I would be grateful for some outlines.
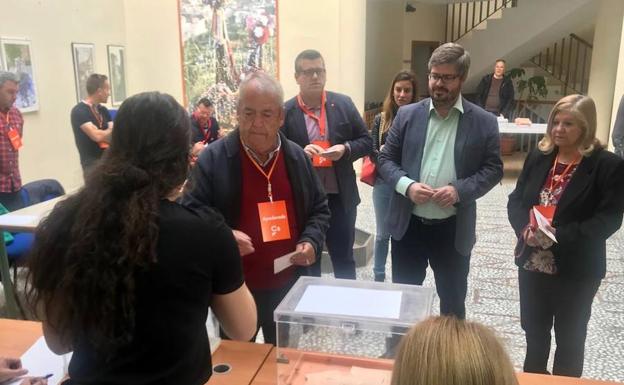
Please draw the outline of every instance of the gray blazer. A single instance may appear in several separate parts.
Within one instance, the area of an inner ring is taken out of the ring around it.
[[[491,114],[462,98],[464,111],[459,120],[454,150],[457,181],[453,184],[458,193],[459,202],[455,204],[457,208],[455,248],[461,255],[469,255],[476,240],[475,234],[476,216],[476,199],[484,195],[501,180],[503,173],[503,166],[500,153],[498,126],[496,118]],[[407,176],[416,181],[420,181],[420,170],[426,137],[431,99],[427,98],[415,104],[411,104],[400,108],[393,122],[384,146],[378,158],[379,170],[383,177],[391,186],[395,186],[402,176]],[[395,192],[391,198],[386,220],[386,224],[393,238],[399,241],[406,234],[412,213],[413,201]]]

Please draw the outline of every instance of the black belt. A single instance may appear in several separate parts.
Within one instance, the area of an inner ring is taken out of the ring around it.
[[[450,221],[454,219],[455,217],[456,216],[447,217],[449,218],[437,219],[430,219],[417,216],[414,216],[415,219],[421,223],[425,225],[437,225],[445,223]]]

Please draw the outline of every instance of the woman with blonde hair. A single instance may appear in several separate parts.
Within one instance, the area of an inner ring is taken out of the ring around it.
[[[395,115],[400,107],[418,101],[418,93],[416,75],[410,71],[400,71],[393,79],[383,104],[382,112],[375,116],[371,133],[373,141],[373,151],[370,159],[376,164],[378,155],[385,142],[386,137]],[[376,220],[376,232],[374,252],[374,264],[373,271],[375,281],[385,281],[385,268],[389,246],[390,235],[384,224],[385,218],[391,195],[394,189],[385,182],[378,172],[372,194]]]
[[[585,341],[592,303],[606,270],[606,240],[621,227],[624,205],[624,160],[603,149],[596,137],[596,108],[592,98],[581,95],[569,95],[558,101],[550,113],[546,133],[536,149],[528,155],[514,190],[509,196],[508,209],[509,220],[518,238],[514,259],[519,269],[521,324],[524,331],[527,345],[524,367],[525,372],[548,373],[547,364],[551,346],[551,330],[554,326],[556,345],[552,374],[580,377],[583,369]],[[550,217],[550,224],[545,231],[539,229],[531,219],[535,208]],[[555,240],[547,236],[549,231]]]
[[[505,350],[493,332],[488,328],[478,323],[461,320],[454,317],[431,317],[413,327],[403,339],[395,360],[391,385],[518,385],[513,367]]]

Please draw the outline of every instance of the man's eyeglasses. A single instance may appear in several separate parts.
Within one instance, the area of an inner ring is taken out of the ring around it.
[[[311,68],[313,69],[300,70],[299,69],[298,74],[303,75],[307,77],[313,77],[316,73],[316,76],[320,76],[325,74],[326,72],[327,71],[323,68]]]
[[[460,77],[460,75],[454,74],[443,74],[445,75],[434,73],[429,73],[428,76],[429,80],[436,82],[437,81],[441,81],[444,83],[449,83]]]

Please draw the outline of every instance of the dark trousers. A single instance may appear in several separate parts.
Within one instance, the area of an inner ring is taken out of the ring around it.
[[[454,315],[460,319],[465,319],[465,299],[467,291],[467,278],[469,270],[470,255],[466,256],[459,254],[455,248],[456,221],[454,216],[441,223],[429,224],[422,223],[417,216],[412,215],[409,226],[406,233],[401,240],[392,239],[392,282],[399,283],[421,285],[424,281],[428,264],[430,265],[434,273],[436,288],[440,301],[440,313],[444,315]]]
[[[0,203],[11,212],[23,208],[23,203],[20,190],[14,192],[0,192]]]
[[[353,248],[355,233],[355,226],[357,211],[357,206],[348,207],[344,207],[339,194],[328,194],[328,204],[331,214],[329,225],[326,235],[326,244],[332,262],[335,278],[356,279],[355,264],[353,256]],[[309,269],[311,275],[316,276],[321,276],[321,262],[319,258]]]
[[[294,283],[294,281],[284,287],[275,289],[250,289],[252,295],[255,301],[257,309],[258,323],[257,331],[251,341],[255,341],[258,332],[261,327],[264,338],[264,342],[270,344],[277,345],[276,328],[276,324],[274,321],[274,311],[288,292]],[[288,331],[286,328],[280,336],[280,346],[288,346]]]
[[[553,374],[574,377],[582,376],[584,357],[584,349],[587,332],[587,327],[591,314],[592,303],[601,281],[600,279],[579,279],[526,271],[520,267],[519,276],[521,323],[522,327],[525,332],[527,347],[523,371],[528,372],[548,374],[547,364],[551,346],[551,330],[554,324],[556,347],[553,369]]]

